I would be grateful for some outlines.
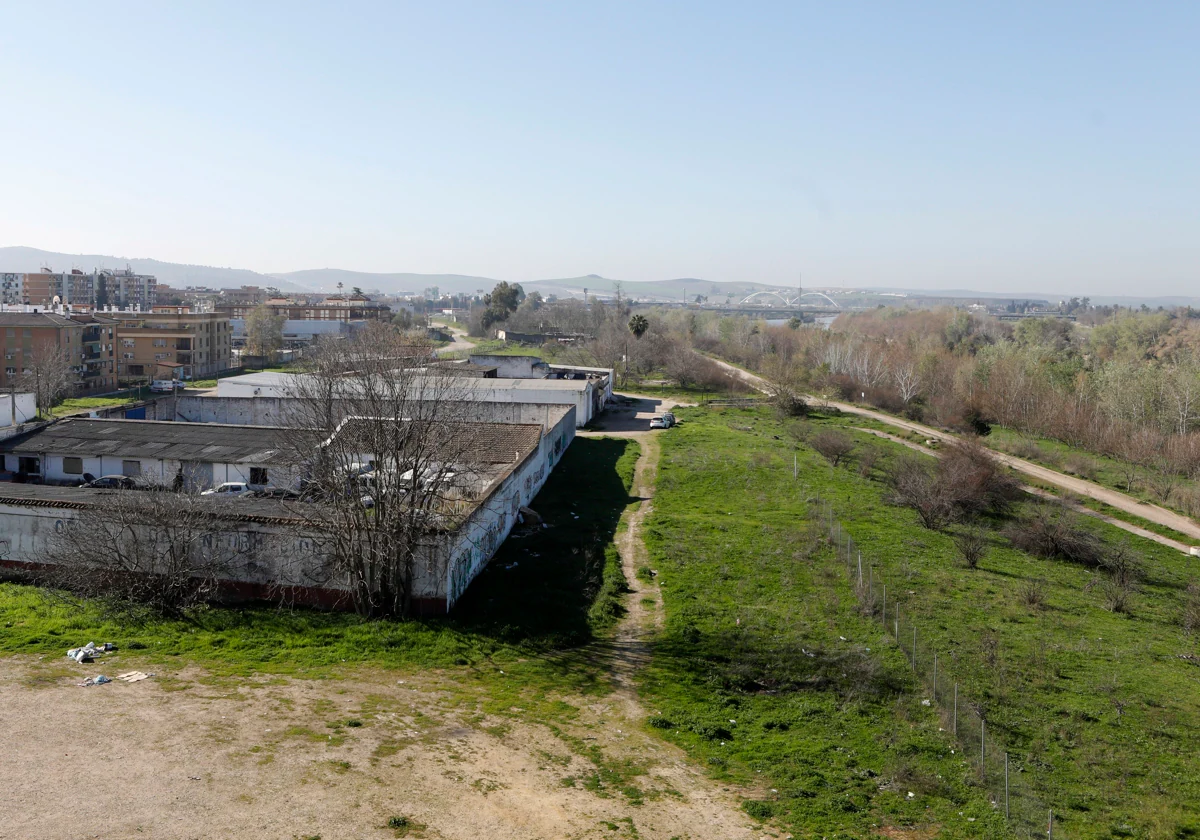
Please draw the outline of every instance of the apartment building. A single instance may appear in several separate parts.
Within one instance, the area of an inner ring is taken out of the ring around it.
[[[79,392],[103,393],[118,389],[116,354],[116,328],[117,322],[115,318],[93,313],[70,314],[70,319],[83,326],[81,338],[82,348]]]
[[[0,366],[0,389],[20,388],[25,377],[35,374],[38,365],[54,354],[63,354],[72,368],[83,368],[83,325],[59,314],[34,311],[0,312],[0,340],[4,357]]]
[[[265,304],[274,316],[280,316],[289,321],[304,320],[318,320],[347,322],[375,319],[388,320],[392,318],[391,308],[386,303],[375,301],[364,295],[332,295],[315,302],[284,298],[273,298],[266,300]],[[259,303],[233,301],[227,302],[218,301],[215,309],[228,318],[244,319]]]
[[[51,306],[57,303],[66,306],[78,306],[101,309],[107,307],[149,310],[155,304],[157,281],[154,276],[136,274],[130,269],[116,270],[102,269],[87,273],[77,269],[61,273],[44,269],[38,272],[0,274],[0,303],[15,305]]]
[[[157,307],[151,312],[109,311],[103,315],[115,319],[117,364],[117,377],[121,382],[146,381],[158,378],[170,378],[175,370],[180,378],[204,378],[231,367],[231,331],[228,317],[217,313],[192,311],[187,307]]]

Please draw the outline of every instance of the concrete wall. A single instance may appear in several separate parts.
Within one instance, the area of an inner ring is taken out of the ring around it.
[[[288,426],[296,419],[289,408],[294,403],[287,398],[273,397],[216,397],[193,395],[180,395],[178,399],[179,421],[245,425]],[[549,428],[556,424],[565,410],[570,410],[572,422],[576,422],[574,406],[557,403],[473,402],[451,407],[449,413],[459,419],[470,422],[523,423],[539,423]],[[157,419],[172,419],[170,400],[164,400],[157,404],[159,415]]]
[[[538,356],[519,356],[496,354],[469,354],[468,359],[469,363],[485,367],[496,367],[498,378],[515,379],[537,379],[544,378],[549,371],[549,365]]]
[[[211,480],[207,480],[208,473],[207,466],[203,471],[206,480],[197,482],[198,474],[192,469],[187,470],[189,490],[202,490],[227,482],[249,482],[251,467],[267,467],[268,487],[293,489],[297,486],[298,474],[288,467],[256,463],[222,463],[212,462]],[[115,455],[82,458],[83,471],[97,478],[107,475],[122,475],[124,460],[137,460],[140,465],[140,477],[144,482],[169,487],[173,485],[176,477],[184,467],[178,460],[141,458],[125,458]],[[51,453],[40,456],[42,475],[46,483],[74,483],[82,479],[82,474],[65,472],[63,461],[66,456]],[[17,452],[3,454],[3,468],[16,473],[21,455],[26,453]]]
[[[0,397],[0,429],[31,422],[36,418],[36,399],[34,393],[2,393]]]

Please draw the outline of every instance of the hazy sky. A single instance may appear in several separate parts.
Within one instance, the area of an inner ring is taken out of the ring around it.
[[[678,277],[806,284],[1200,294],[1200,2],[697,3],[243,3],[4,3],[0,10],[0,244],[278,271],[329,266],[368,271],[458,272],[521,280],[596,273],[632,281]]]

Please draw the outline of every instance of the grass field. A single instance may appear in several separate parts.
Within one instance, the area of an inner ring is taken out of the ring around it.
[[[85,411],[130,404],[139,400],[138,396],[106,397],[96,397],[72,398],[64,400],[52,409],[52,413],[56,418]]]
[[[553,699],[557,693],[604,693],[608,685],[602,665],[579,651],[597,634],[605,631],[619,612],[618,598],[625,585],[611,545],[620,516],[626,506],[638,447],[630,441],[580,438],[573,443],[533,504],[551,528],[507,540],[449,618],[414,621],[362,620],[351,614],[261,607],[206,609],[186,621],[159,621],[131,627],[107,619],[98,603],[75,604],[28,585],[0,584],[0,652],[57,655],[86,641],[110,641],[146,657],[147,663],[198,664],[216,675],[279,674],[326,678],[356,666],[441,668],[456,672],[464,683],[486,686],[487,710],[503,714],[514,705],[536,710],[548,721],[567,711]]]
[[[689,409],[679,413],[685,423],[663,437],[663,460],[648,541],[666,604],[667,632],[645,684],[646,697],[662,717],[663,732],[728,778],[762,787],[763,810],[804,836],[856,835],[879,823],[940,826],[941,836],[1003,836],[981,794],[912,684],[904,658],[858,610],[843,568],[807,533],[805,500],[817,495],[828,500],[869,561],[892,578],[904,579],[903,609],[921,628],[924,646],[939,650],[966,694],[983,702],[992,735],[1013,754],[1014,772],[1028,774],[1058,817],[1056,837],[1189,837],[1200,831],[1200,688],[1199,645],[1179,627],[1194,560],[1148,541],[1129,538],[1146,570],[1128,616],[1106,610],[1095,570],[1023,555],[993,532],[989,553],[975,571],[960,564],[950,535],[923,529],[912,512],[887,504],[878,468],[863,478],[856,458],[834,470],[766,411]],[[900,446],[856,432],[859,453],[875,447],[885,460]],[[1102,522],[1083,523],[1112,545],[1128,536]],[[1036,587],[1042,603],[1029,607],[1024,592]],[[813,417],[807,428],[846,421]]]

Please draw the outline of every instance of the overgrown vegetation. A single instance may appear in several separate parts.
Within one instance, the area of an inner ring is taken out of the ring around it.
[[[939,836],[988,836],[988,823],[963,824],[977,795],[941,739],[904,692],[912,686],[898,650],[859,613],[843,568],[805,535],[806,498],[829,499],[867,561],[904,585],[899,604],[967,697],[979,702],[992,736],[1009,750],[1013,772],[1032,780],[1040,797],[1056,809],[1056,836],[1079,838],[1121,836],[1182,837],[1200,830],[1200,756],[1190,747],[1200,739],[1199,588],[1187,557],[1148,541],[1131,542],[1123,532],[1092,518],[1061,519],[1057,505],[1029,498],[1011,501],[1006,511],[973,518],[988,549],[969,570],[955,539],[964,529],[926,530],[916,512],[887,504],[891,491],[878,469],[864,476],[852,456],[831,470],[827,459],[783,431],[782,422],[765,412],[732,409],[721,412],[686,410],[684,424],[665,437],[655,513],[649,524],[651,557],[663,586],[668,631],[645,686],[658,728],[729,780],[775,790],[752,809],[806,835],[867,832],[872,824],[938,825]],[[910,454],[850,430],[851,419],[812,416],[813,431],[833,427],[878,450],[885,467]],[[1056,535],[1042,557],[1017,549],[1003,534],[1007,523]],[[921,807],[906,811],[908,789]],[[799,459],[799,479],[792,479],[793,455]],[[865,668],[866,647],[877,665]]]

